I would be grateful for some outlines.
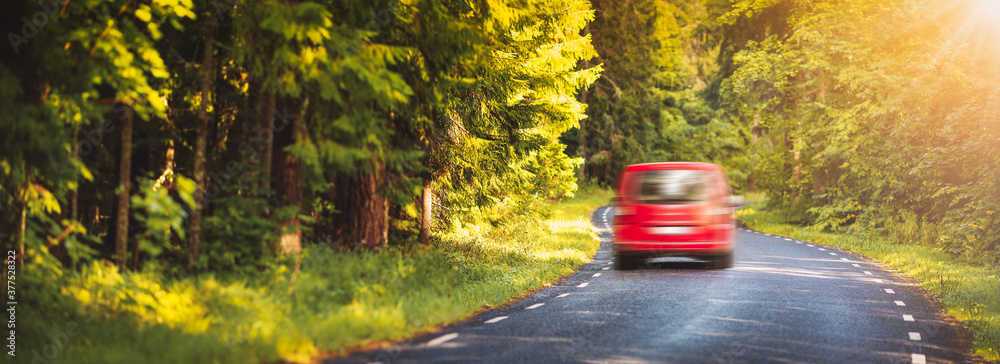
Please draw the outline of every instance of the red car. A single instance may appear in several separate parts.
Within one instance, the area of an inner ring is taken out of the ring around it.
[[[709,163],[673,162],[640,164],[626,167],[620,180],[613,206],[613,258],[615,269],[634,269],[648,258],[663,257],[687,257],[710,261],[715,269],[729,269],[733,263],[733,244],[735,224],[734,207],[737,197],[731,196],[728,181],[722,166]]]

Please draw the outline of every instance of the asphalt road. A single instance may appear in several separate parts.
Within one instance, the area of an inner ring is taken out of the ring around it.
[[[741,229],[737,233],[734,269],[710,270],[704,263],[674,259],[652,261],[642,269],[631,271],[613,271],[607,232],[602,234],[602,246],[592,261],[576,273],[531,296],[502,309],[491,310],[440,331],[383,348],[330,360],[326,363],[447,363],[546,363],[561,362],[588,363],[939,363],[972,361],[967,344],[960,340],[960,329],[950,323],[912,282],[869,260],[836,249]],[[599,230],[606,230],[610,219],[608,206],[594,211],[593,221]]]

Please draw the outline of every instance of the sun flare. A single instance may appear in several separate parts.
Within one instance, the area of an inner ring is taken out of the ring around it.
[[[971,7],[971,11],[968,22],[979,29],[985,37],[990,37],[989,41],[1000,42],[1000,0],[975,0]]]

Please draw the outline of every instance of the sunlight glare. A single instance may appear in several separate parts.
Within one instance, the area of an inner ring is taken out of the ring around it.
[[[987,67],[1000,74],[1000,0],[957,0],[942,7],[939,13],[947,15],[940,19],[947,23],[954,21],[954,32],[947,41],[940,45],[935,61],[953,61],[963,56],[978,59],[979,67]]]
[[[978,0],[976,5],[977,13],[983,14],[985,16],[992,19],[994,21],[1000,21],[1000,1],[996,0]]]
[[[971,15],[979,25],[989,29],[996,35],[1000,34],[1000,0],[976,0],[973,5]],[[1000,39],[992,39],[995,41],[1000,41]]]

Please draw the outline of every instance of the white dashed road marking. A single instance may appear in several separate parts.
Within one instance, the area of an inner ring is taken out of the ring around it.
[[[437,338],[432,340],[427,343],[427,346],[431,347],[439,345],[451,340],[457,338],[459,334],[457,333],[450,333]]]
[[[540,307],[544,305],[544,303],[539,303],[527,307],[524,309],[534,309]]]
[[[601,273],[597,273],[592,276],[593,277],[597,277],[601,276]]]
[[[458,333],[453,333],[438,338],[428,342],[427,346],[435,346],[453,339],[457,337]],[[793,241],[797,244],[803,244],[803,242],[779,236],[743,228],[737,228],[737,230],[783,239],[785,241]],[[926,355],[915,353],[911,355],[911,360],[913,364],[926,364]],[[910,341],[922,341],[921,334],[917,332],[909,332],[908,335]],[[905,322],[915,322],[914,316],[905,314],[901,316]],[[496,323],[509,317],[501,316],[490,320],[484,322],[486,323]],[[611,210],[609,207],[604,213],[602,217],[607,226],[607,215]],[[535,309],[545,304],[539,303],[528,307],[525,309]],[[885,288],[884,291],[888,294],[895,294],[894,289]],[[903,301],[893,301],[898,306],[907,306]],[[587,286],[590,282],[584,282],[575,287],[582,288]],[[556,298],[566,297],[570,293],[563,293]],[[593,274],[592,278],[601,276],[600,272]],[[864,275],[874,275],[869,271],[864,271]],[[838,254],[830,251],[828,255],[837,256]],[[850,258],[839,258],[843,261],[850,261]],[[879,279],[873,279],[877,283],[884,283]],[[820,252],[828,249],[817,247]],[[808,247],[816,247],[814,244],[807,244]],[[862,267],[858,264],[851,264],[855,267]],[[605,267],[601,270],[607,270],[611,267]],[[613,264],[610,261],[606,264]]]
[[[582,288],[586,287],[589,283],[590,282],[585,282],[583,283],[582,283],[576,286],[576,287],[581,288]]]
[[[489,324],[498,322],[508,318],[508,316],[501,316],[485,321],[485,323]]]
[[[557,298],[562,298],[567,296],[571,294],[569,293],[563,293],[565,294],[561,294],[556,297]]]

